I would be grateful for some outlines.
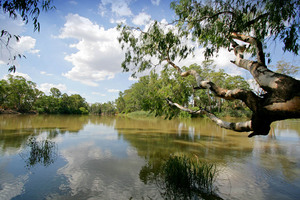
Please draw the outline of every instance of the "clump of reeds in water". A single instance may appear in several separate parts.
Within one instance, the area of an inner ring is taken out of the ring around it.
[[[175,199],[197,199],[197,197],[208,199],[221,199],[216,196],[213,193],[214,188],[213,184],[216,178],[218,171],[216,165],[200,161],[197,157],[188,157],[184,155],[172,155],[165,163],[163,167],[163,177],[165,185],[166,193],[170,196],[175,197]]]

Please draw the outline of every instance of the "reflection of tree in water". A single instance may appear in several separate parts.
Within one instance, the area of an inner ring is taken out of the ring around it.
[[[56,143],[47,139],[39,141],[34,137],[30,137],[28,140],[27,145],[28,146],[25,151],[23,151],[20,155],[24,160],[26,164],[26,167],[30,168],[35,166],[35,165],[39,164],[46,167],[54,163],[57,157],[57,152],[58,152]]]
[[[198,158],[192,157],[188,157],[184,155],[172,155],[164,162],[160,171],[159,175],[155,177],[155,182],[160,190],[161,196],[165,199],[222,199],[215,194],[214,182],[218,173],[216,164],[211,164],[204,162],[200,162]]]
[[[0,152],[6,152],[6,150],[10,150],[10,152],[13,148],[16,152],[23,148],[23,146],[26,146],[27,140],[33,135],[37,135],[41,134],[46,133],[48,138],[52,139],[56,137],[60,134],[71,133],[78,133],[90,120],[89,116],[67,115],[0,115]]]

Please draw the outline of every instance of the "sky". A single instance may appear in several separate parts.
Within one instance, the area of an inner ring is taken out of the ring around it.
[[[11,41],[12,50],[25,55],[27,57],[19,59],[14,63],[17,67],[15,75],[20,75],[36,83],[39,89],[49,95],[50,88],[55,87],[59,89],[62,93],[73,94],[80,94],[89,103],[113,101],[117,98],[120,92],[130,88],[131,85],[138,80],[131,78],[131,73],[122,72],[121,64],[124,58],[124,53],[121,49],[117,39],[119,34],[116,28],[117,24],[122,22],[132,26],[138,26],[143,28],[153,20],[162,22],[166,21],[170,22],[176,18],[174,11],[170,9],[170,0],[54,0],[53,5],[57,8],[40,14],[39,19],[41,26],[40,32],[34,32],[32,23],[25,24],[19,19],[14,20],[10,18],[0,10],[0,23],[3,29],[10,31],[10,33],[20,35],[22,39],[18,42]],[[213,58],[218,69],[223,69],[228,73],[232,75],[241,75],[248,79],[252,78],[250,74],[238,68],[229,61],[235,58],[233,52],[228,52],[225,48],[219,51],[219,56]],[[289,53],[283,53],[280,43],[272,43],[269,47],[273,66],[278,60],[283,60],[297,66],[300,66],[300,56],[295,56]],[[3,46],[0,50],[0,79],[5,78],[9,74],[7,64],[8,52]],[[177,63],[180,66],[188,66],[194,63],[200,64],[204,59],[203,52],[203,48],[200,47],[195,50],[195,56]],[[299,74],[295,75],[299,80]],[[146,75],[146,73],[140,75]]]

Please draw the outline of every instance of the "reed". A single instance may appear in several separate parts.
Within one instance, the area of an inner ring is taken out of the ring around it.
[[[167,189],[173,191],[177,191],[180,193],[185,193],[189,194],[188,197],[192,194],[196,194],[201,196],[206,195],[211,195],[214,189],[213,184],[215,182],[218,171],[216,165],[200,161],[197,157],[188,157],[184,155],[172,155],[165,163],[163,167],[163,174],[165,185]]]

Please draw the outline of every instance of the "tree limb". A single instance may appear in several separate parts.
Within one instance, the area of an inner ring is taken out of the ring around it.
[[[194,70],[191,70],[181,73],[181,76],[184,77],[191,75],[195,77],[197,84],[197,88],[194,89],[208,89],[212,91],[216,96],[227,100],[233,100],[238,99],[243,101],[251,110],[255,112],[257,109],[257,105],[259,101],[259,97],[254,93],[251,91],[244,90],[242,89],[238,89],[230,90],[219,87],[217,85],[210,81],[206,81],[202,79],[198,73]]]
[[[243,34],[233,33],[232,32],[231,36],[233,39],[237,39],[244,42],[248,43],[254,46],[256,49],[257,62],[261,65],[264,65],[265,67],[265,56],[263,51],[262,42],[253,37],[244,35]]]
[[[206,110],[202,108],[201,107],[198,111],[194,111],[188,108],[182,106],[178,104],[173,102],[169,99],[167,97],[166,101],[167,99],[168,104],[176,107],[183,111],[187,112],[191,114],[204,114],[210,119],[218,125],[223,128],[239,132],[248,132],[253,130],[252,127],[252,123],[251,121],[239,122],[235,123],[231,122],[228,122],[224,121],[217,117],[213,114]]]

